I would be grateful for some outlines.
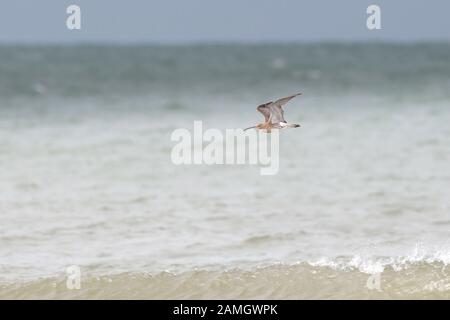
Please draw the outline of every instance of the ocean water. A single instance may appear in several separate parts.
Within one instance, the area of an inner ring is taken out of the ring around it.
[[[450,44],[327,44],[152,46],[0,46],[0,299],[138,298],[276,298],[291,299],[450,298]],[[178,128],[192,129],[194,120],[201,120],[206,128],[244,128],[260,122],[262,117],[255,109],[256,105],[300,91],[304,94],[287,104],[285,118],[303,127],[280,132],[280,171],[274,176],[261,176],[257,165],[173,165],[171,133]],[[66,267],[77,265],[81,271],[81,290],[68,290]],[[377,278],[378,286],[369,285]]]

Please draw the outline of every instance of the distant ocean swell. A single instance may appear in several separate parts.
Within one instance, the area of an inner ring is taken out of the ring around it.
[[[301,89],[311,94],[333,96],[352,93],[370,93],[378,96],[387,94],[402,98],[415,92],[421,95],[412,95],[413,99],[448,99],[448,75],[450,67],[449,43],[404,45],[388,44],[361,44],[255,45],[251,46],[231,45],[110,47],[106,46],[58,47],[0,47],[0,98],[23,97],[33,98],[51,96],[69,98],[90,96],[111,99],[143,95],[164,96],[191,96],[195,94],[219,96],[235,96],[242,98],[238,93],[260,96],[267,94]]]
[[[401,268],[393,265],[386,266],[379,276],[379,287],[371,285],[373,275],[353,267],[340,268],[302,263],[291,265],[278,264],[249,270],[231,269],[226,271],[208,270],[196,270],[180,273],[162,272],[154,274],[140,273],[124,273],[108,276],[90,276],[83,278],[80,290],[67,290],[64,278],[49,278],[0,286],[0,299],[406,299],[450,299],[450,270],[444,262],[426,262],[404,263]]]

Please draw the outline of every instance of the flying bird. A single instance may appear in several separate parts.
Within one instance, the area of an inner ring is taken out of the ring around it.
[[[283,106],[296,96],[301,95],[301,92],[296,94],[282,98],[273,102],[272,101],[261,105],[257,107],[257,111],[261,112],[264,115],[265,119],[264,123],[244,129],[244,131],[253,128],[266,130],[267,133],[270,133],[272,129],[295,128],[301,126],[298,124],[288,124],[284,118],[284,113]]]

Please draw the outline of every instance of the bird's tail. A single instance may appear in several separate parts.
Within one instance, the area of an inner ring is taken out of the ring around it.
[[[300,127],[300,125],[298,124],[288,124],[287,127],[294,128]]]

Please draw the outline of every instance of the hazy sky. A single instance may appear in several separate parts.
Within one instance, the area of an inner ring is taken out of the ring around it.
[[[279,41],[324,41],[383,40],[394,41],[443,40],[450,41],[450,0],[266,0],[85,0],[1,0],[0,5],[0,42],[39,42],[64,43],[87,42],[154,42],[173,43],[184,42],[227,42],[231,41],[250,42]],[[81,8],[82,30],[69,31],[66,27],[66,7],[71,4],[78,4]],[[369,4],[378,4],[381,8],[382,30],[367,30],[366,25],[366,9]]]

